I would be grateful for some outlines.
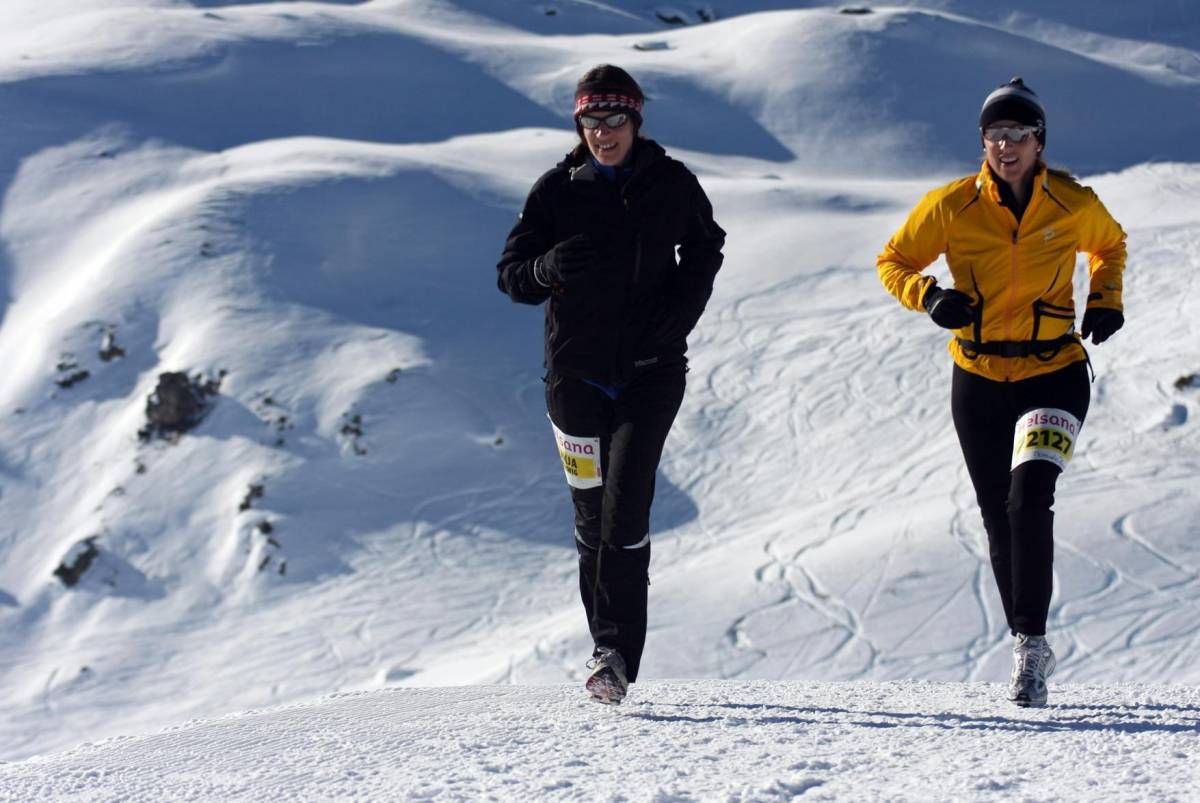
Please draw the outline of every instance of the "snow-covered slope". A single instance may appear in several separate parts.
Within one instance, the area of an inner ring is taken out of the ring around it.
[[[569,504],[542,413],[539,310],[513,305],[495,291],[493,263],[529,184],[570,146],[569,95],[580,72],[601,60],[625,64],[648,88],[647,131],[698,172],[730,237],[715,297],[692,343],[691,385],[659,481],[647,678],[1000,680],[1007,671],[1006,642],[986,564],[984,538],[948,420],[948,364],[941,331],[896,306],[876,281],[873,256],[924,190],[974,167],[978,103],[991,86],[1021,72],[1049,107],[1051,160],[1083,170],[1130,235],[1126,330],[1096,350],[1093,411],[1058,502],[1058,590],[1051,631],[1065,681],[1200,681],[1200,434],[1199,321],[1200,167],[1193,163],[1200,108],[1196,13],[1178,4],[1031,4],[1001,17],[981,3],[922,2],[858,15],[815,3],[688,4],[403,0],[350,3],[21,2],[0,9],[0,356],[0,756],[12,758],[247,708],[378,686],[577,680],[588,638],[575,596]],[[164,370],[221,380],[211,414],[179,442],[139,441],[148,396]],[[52,573],[92,543],[99,553],[77,586],[67,589]]]

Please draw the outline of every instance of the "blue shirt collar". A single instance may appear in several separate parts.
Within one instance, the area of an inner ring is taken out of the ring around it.
[[[608,166],[603,164],[596,160],[594,156],[589,155],[589,159],[594,169],[605,178],[610,181],[622,181],[630,176],[633,171],[632,148],[631,153],[621,165],[613,166]]]

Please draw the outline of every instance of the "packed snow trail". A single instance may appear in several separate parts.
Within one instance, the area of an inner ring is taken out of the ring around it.
[[[0,767],[0,799],[51,802],[77,799],[270,801],[349,800],[610,800],[645,801],[733,800],[967,800],[1024,799],[1093,800],[1177,800],[1193,795],[1200,778],[1200,689],[1179,686],[1055,685],[1049,709],[1019,709],[1003,700],[1003,688],[995,684],[727,682],[701,681],[637,683],[624,705],[609,708],[589,701],[579,686],[385,689],[190,723],[152,735],[114,739]]]

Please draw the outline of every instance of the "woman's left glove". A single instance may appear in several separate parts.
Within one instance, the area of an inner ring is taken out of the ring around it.
[[[1121,311],[1109,308],[1098,307],[1086,308],[1083,319],[1081,333],[1085,341],[1091,334],[1093,344],[1101,344],[1124,325],[1124,317]]]

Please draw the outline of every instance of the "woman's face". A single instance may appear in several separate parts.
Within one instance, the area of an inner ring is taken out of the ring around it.
[[[987,161],[995,175],[1012,185],[1021,185],[1036,167],[1041,147],[1034,133],[1028,133],[1022,141],[1016,141],[1012,136],[1002,136],[997,141],[993,141],[995,130],[1004,128],[1027,129],[1031,127],[1009,120],[1000,120],[989,125],[983,136]]]
[[[604,121],[613,116],[615,112],[598,110],[585,113],[582,117],[591,117],[599,123],[595,128],[582,127],[583,135],[592,156],[600,163],[606,166],[621,165],[629,154],[633,144],[635,127],[629,114],[624,114],[624,122],[615,128],[610,128]]]

